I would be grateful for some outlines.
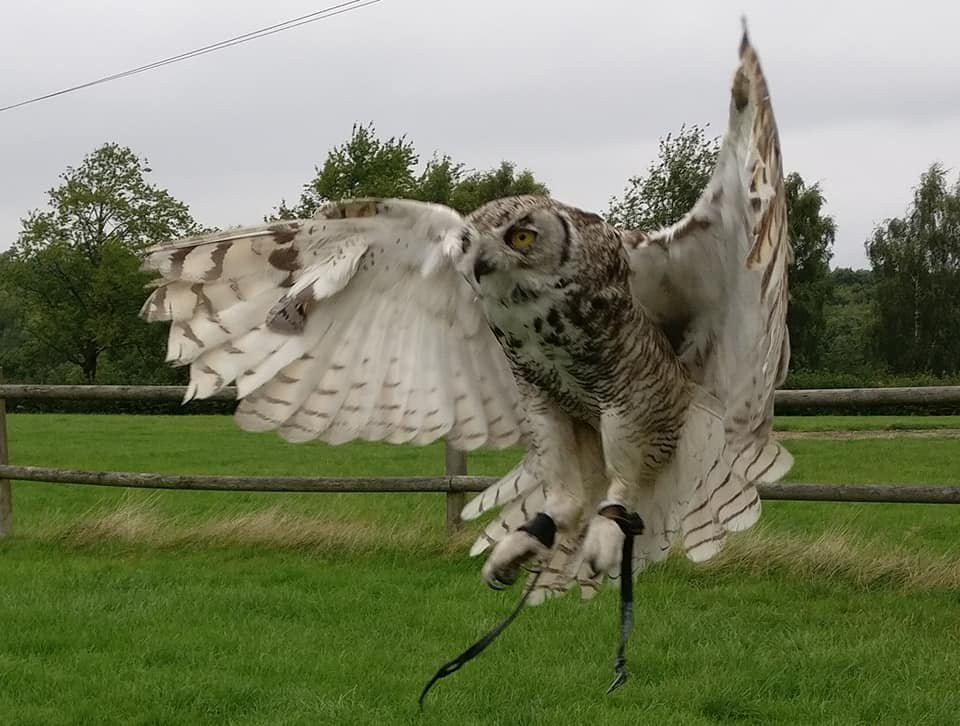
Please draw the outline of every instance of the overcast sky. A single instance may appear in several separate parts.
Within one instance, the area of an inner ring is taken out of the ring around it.
[[[153,180],[187,203],[200,223],[220,227],[257,221],[283,198],[294,200],[330,147],[345,140],[354,121],[373,121],[382,135],[407,134],[424,158],[438,150],[479,169],[509,159],[531,169],[565,202],[602,212],[630,175],[643,171],[655,155],[658,137],[686,123],[708,123],[719,134],[726,121],[728,84],[735,66],[740,14],[745,12],[771,88],[787,168],[821,184],[839,228],[834,266],[865,266],[863,243],[876,223],[903,212],[920,173],[934,160],[960,171],[960,2],[862,3],[682,2],[515,0],[384,0],[379,4],[227,50],[0,114],[0,250],[14,239],[26,210],[41,206],[61,171],[107,140],[128,145],[151,162]],[[139,65],[320,9],[336,0],[273,0],[269,3],[234,0],[49,0],[39,3],[7,3],[0,29],[0,106]]]

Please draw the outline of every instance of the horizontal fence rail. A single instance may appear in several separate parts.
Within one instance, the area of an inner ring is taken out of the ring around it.
[[[284,492],[437,492],[446,494],[446,519],[449,532],[460,526],[459,514],[468,492],[479,492],[494,482],[495,478],[466,476],[467,464],[465,454],[446,446],[446,476],[432,477],[356,478],[219,476],[73,470],[8,464],[5,406],[6,400],[182,401],[186,391],[185,386],[0,384],[0,537],[11,532],[12,500],[10,482],[15,480],[71,484],[158,489]],[[776,391],[775,404],[800,411],[842,407],[868,409],[889,406],[960,406],[960,386],[922,387],[788,390]],[[960,504],[960,487],[917,485],[872,484],[867,485],[778,483],[758,486],[760,496],[766,500],[943,504]],[[221,401],[236,400],[236,389],[231,386],[208,398]]]
[[[224,491],[360,493],[369,492],[446,493],[480,492],[497,481],[499,477],[467,476],[401,477],[370,478],[360,477],[343,478],[274,476],[175,475],[151,473],[89,471],[26,466],[0,465],[0,478],[68,484],[160,489]],[[758,485],[761,499],[769,500],[939,504],[960,504],[960,487],[919,485],[877,484],[852,485],[848,484],[779,483]]]
[[[923,387],[780,390],[775,393],[775,404],[799,410],[849,406],[865,408],[902,405],[907,406],[960,405],[960,386],[932,386]],[[186,391],[186,386],[67,385],[12,384],[0,384],[0,399],[25,400],[106,400],[182,401]],[[228,387],[204,400],[236,400],[236,388]]]
[[[813,389],[779,390],[775,392],[775,405],[792,407],[798,410],[849,406],[861,408],[896,406],[960,405],[960,386],[932,386],[928,387],[860,388],[840,389]]]

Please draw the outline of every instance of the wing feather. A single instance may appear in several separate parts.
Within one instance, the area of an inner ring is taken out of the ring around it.
[[[631,284],[635,297],[664,328],[678,334],[677,351],[693,378],[720,402],[725,432],[727,464],[746,482],[784,475],[792,462],[783,448],[771,443],[774,392],[786,376],[789,353],[786,313],[788,298],[787,270],[793,259],[789,242],[780,144],[767,84],[755,52],[745,33],[731,92],[730,121],[711,180],[694,208],[677,224],[653,234],[634,232],[625,237],[633,274]]]
[[[424,444],[448,435],[463,449],[513,445],[519,438],[518,395],[509,366],[466,282],[453,267],[465,221],[454,211],[437,205],[400,200],[357,200],[325,205],[314,218],[226,231],[148,249],[144,267],[161,275],[141,312],[148,321],[171,321],[168,360],[192,367],[188,398],[208,396],[234,381],[242,398],[236,416],[242,428],[277,431],[290,440],[320,439],[338,443],[356,438]]]

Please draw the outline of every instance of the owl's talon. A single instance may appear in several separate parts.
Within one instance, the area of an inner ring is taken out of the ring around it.
[[[491,554],[484,565],[482,572],[482,577],[489,587],[496,590],[505,590],[514,584],[518,578],[523,564],[528,560],[543,554],[547,551],[540,542],[527,533],[518,530],[505,537],[497,546]]]
[[[527,562],[544,558],[553,544],[556,532],[556,525],[548,515],[541,513],[509,535],[498,543],[484,565],[482,572],[483,580],[492,588],[498,590],[506,589],[515,583]]]
[[[608,517],[597,515],[591,520],[583,546],[584,561],[590,569],[592,577],[601,574],[612,575],[616,573],[616,569],[619,564],[624,534],[616,523]]]

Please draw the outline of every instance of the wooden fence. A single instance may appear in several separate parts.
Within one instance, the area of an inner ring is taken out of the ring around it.
[[[5,406],[6,399],[119,400],[182,400],[185,388],[176,386],[61,386],[0,384],[0,537],[10,533],[12,526],[12,495],[10,481],[17,480],[69,484],[162,489],[237,491],[308,492],[438,492],[446,494],[446,521],[449,532],[460,526],[459,514],[467,493],[481,491],[496,478],[466,476],[466,455],[448,446],[446,450],[446,476],[436,477],[353,478],[166,475],[153,473],[86,471],[9,464]],[[760,497],[770,500],[960,504],[960,487],[878,484],[872,485],[780,483],[760,486]],[[777,391],[776,405],[789,405],[793,410],[816,409],[854,405],[865,408],[895,405],[920,406],[960,404],[960,386],[915,388],[795,390]],[[216,398],[228,400],[236,397],[234,391],[229,389],[217,394]]]

